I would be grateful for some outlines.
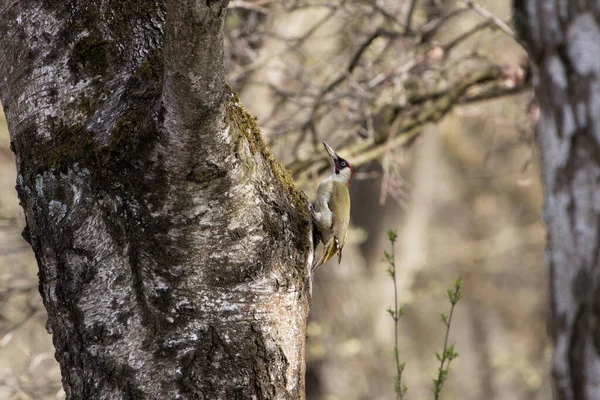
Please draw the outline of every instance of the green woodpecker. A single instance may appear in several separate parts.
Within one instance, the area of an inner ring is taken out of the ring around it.
[[[331,174],[318,187],[313,216],[324,247],[322,256],[311,266],[313,271],[338,253],[338,264],[342,257],[342,250],[346,240],[350,217],[350,200],[349,189],[353,173],[353,169],[349,162],[339,157],[327,143],[322,143],[329,154],[331,166]]]

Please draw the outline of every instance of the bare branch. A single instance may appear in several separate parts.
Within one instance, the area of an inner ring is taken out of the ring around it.
[[[492,23],[518,43],[525,49],[525,44],[521,40],[509,26],[503,21],[484,8],[478,5],[472,0],[460,0],[460,2],[478,14]]]
[[[405,26],[406,32],[411,32],[411,26],[412,18],[417,0],[411,0],[411,1],[408,13],[407,12],[406,22]]]
[[[369,143],[364,142],[351,144],[341,150],[347,157],[352,157],[353,165],[360,166],[378,157],[390,149],[410,143],[418,135],[425,124],[438,121],[454,107],[462,103],[464,99],[470,103],[521,92],[530,85],[528,81],[519,82],[515,87],[511,86],[502,91],[499,87],[489,92],[485,95],[481,94],[467,97],[467,91],[472,88],[485,83],[502,81],[506,79],[503,68],[496,66],[491,66],[475,71],[460,79],[450,88],[446,90],[422,95],[412,100],[421,105],[412,115],[405,113],[402,107],[395,106],[393,120],[399,121],[396,127],[386,134],[381,135],[375,142]],[[313,159],[298,161],[288,166],[296,178],[299,185],[306,183],[309,177],[308,172],[314,168],[315,164],[319,164],[318,171],[319,175],[327,171],[327,160],[323,158]]]
[[[485,21],[476,25],[470,29],[466,31],[448,43],[444,45],[444,56],[447,57],[448,55],[455,47],[475,34],[491,26],[495,26],[489,21]]]
[[[428,42],[439,30],[453,19],[463,13],[468,9],[465,8],[456,8],[447,14],[439,18],[431,20],[425,24],[420,28],[421,32],[420,33],[422,42]]]

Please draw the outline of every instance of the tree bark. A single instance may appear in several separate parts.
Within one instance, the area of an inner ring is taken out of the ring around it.
[[[515,0],[515,16],[520,35],[527,43],[535,78],[535,91],[540,110],[538,140],[541,151],[545,186],[545,203],[544,217],[548,227],[547,260],[550,268],[551,310],[550,327],[554,343],[552,371],[557,399],[600,399],[600,7],[597,2],[546,0]]]
[[[0,0],[0,98],[5,110],[18,170],[17,190],[28,222],[23,235],[33,247],[39,266],[39,283],[68,399],[197,399],[304,398],[304,341],[309,298],[308,270],[312,261],[312,235],[308,202],[264,143],[256,123],[225,83],[222,33],[227,0],[191,1],[22,1]]]

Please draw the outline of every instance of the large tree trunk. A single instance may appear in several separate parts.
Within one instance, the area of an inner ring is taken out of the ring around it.
[[[301,398],[304,394],[304,345],[309,293],[307,271],[312,258],[311,227],[307,201],[263,142],[255,122],[224,83],[222,29],[228,1],[73,1],[0,1],[0,91],[18,167],[17,188],[27,221],[24,237],[31,243],[39,264],[40,287],[63,376],[63,385],[69,399],[176,399]]]
[[[542,157],[546,190],[545,220],[548,226],[547,259],[550,269],[552,315],[550,325],[555,346],[552,367],[557,399],[600,399],[600,101],[600,8],[597,2],[546,0],[516,0],[515,4],[517,25],[521,35],[527,43],[530,56],[534,66],[536,96],[541,110],[538,136]]]

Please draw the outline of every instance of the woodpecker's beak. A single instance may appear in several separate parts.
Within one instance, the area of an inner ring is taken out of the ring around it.
[[[334,151],[327,143],[323,141],[322,143],[329,154],[331,159],[331,161],[335,162],[338,158],[337,154]]]

